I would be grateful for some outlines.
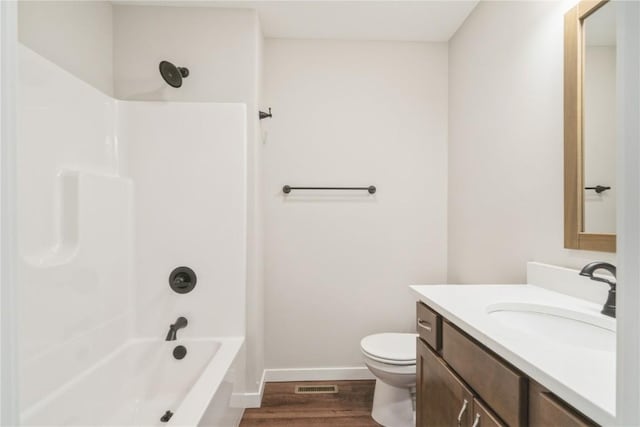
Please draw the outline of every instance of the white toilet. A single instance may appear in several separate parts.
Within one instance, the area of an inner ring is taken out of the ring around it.
[[[367,336],[361,340],[361,349],[364,356],[366,365],[376,378],[372,414],[373,420],[386,427],[415,427],[415,416],[414,401],[416,381],[416,342],[417,334],[409,333],[381,333]]]

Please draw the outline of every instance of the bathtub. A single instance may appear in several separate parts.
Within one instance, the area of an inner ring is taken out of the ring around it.
[[[235,426],[242,414],[242,408],[230,408],[229,402],[237,373],[234,365],[243,343],[243,338],[221,338],[217,339],[188,339],[172,341],[162,341],[155,339],[138,339],[128,342],[95,365],[22,413],[20,425],[42,426],[46,425],[67,426],[217,426]],[[181,360],[174,359],[173,350],[178,344],[187,348],[187,355]],[[161,418],[167,410],[173,413],[168,422],[162,422]]]

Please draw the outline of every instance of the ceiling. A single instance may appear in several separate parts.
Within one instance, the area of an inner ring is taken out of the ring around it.
[[[264,36],[270,38],[320,39],[414,41],[448,41],[453,35],[476,5],[479,0],[407,1],[402,0],[372,1],[367,0],[351,1],[327,0],[293,0],[285,1],[207,0],[131,1],[121,0],[113,2],[119,4],[133,4],[196,7],[241,8],[255,9],[259,16]]]

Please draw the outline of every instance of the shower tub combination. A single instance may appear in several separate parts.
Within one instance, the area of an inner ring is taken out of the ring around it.
[[[232,394],[244,386],[244,364],[246,252],[246,106],[242,104],[120,101],[108,96],[22,45],[20,52],[18,175],[18,226],[20,310],[19,335],[21,425],[92,426],[237,426],[244,408],[232,404]],[[166,283],[170,272],[178,266],[190,266],[198,274],[198,286],[186,296]],[[188,328],[164,340],[168,323],[184,315],[190,320]],[[150,76],[158,78],[156,69],[151,69]],[[184,345],[185,353],[173,350]]]
[[[162,425],[185,426],[236,426],[244,409],[232,407],[231,401],[233,389],[238,375],[236,364],[243,342],[243,338],[223,338],[219,339],[190,339],[171,341],[144,339],[132,340],[74,379],[24,412],[21,420],[23,425],[126,426],[158,426]],[[173,350],[178,344],[187,348],[187,354],[181,361],[173,357]]]

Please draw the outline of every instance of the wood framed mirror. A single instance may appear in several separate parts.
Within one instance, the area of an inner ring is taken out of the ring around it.
[[[564,80],[564,248],[612,252],[616,252],[615,209],[616,138],[615,35],[615,3],[608,0],[583,0],[565,14]]]

